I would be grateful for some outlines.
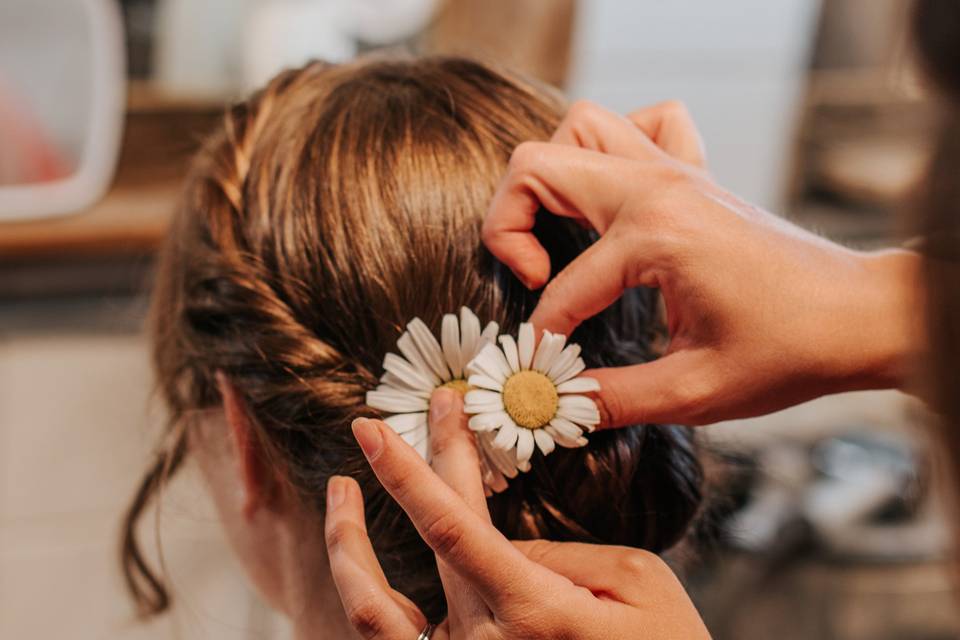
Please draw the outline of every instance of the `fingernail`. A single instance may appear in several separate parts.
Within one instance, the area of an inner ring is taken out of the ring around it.
[[[456,391],[448,388],[439,388],[431,396],[429,409],[430,413],[430,422],[437,423],[450,414],[454,404]]]
[[[343,478],[339,476],[333,476],[328,480],[327,487],[327,510],[332,511],[339,507],[344,502],[345,496],[345,491],[346,487]]]
[[[356,418],[352,424],[352,429],[355,437],[363,452],[369,461],[374,461],[379,455],[383,447],[383,438],[376,423],[366,418]]]

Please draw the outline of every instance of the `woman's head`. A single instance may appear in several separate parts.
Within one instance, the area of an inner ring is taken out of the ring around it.
[[[327,478],[338,473],[358,479],[365,495],[370,536],[392,584],[434,615],[444,606],[432,555],[369,470],[349,428],[353,418],[377,414],[364,404],[365,393],[376,386],[383,358],[413,316],[438,330],[442,316],[465,305],[514,334],[538,299],[481,248],[481,218],[514,148],[523,141],[548,139],[565,108],[553,93],[474,62],[441,58],[406,61],[362,61],[338,67],[317,63],[281,74],[253,98],[232,108],[196,160],[159,263],[153,310],[154,359],[160,385],[171,414],[171,443],[146,478],[128,518],[123,557],[129,583],[145,609],[163,609],[167,598],[139,555],[132,526],[164,476],[178,467],[186,452],[197,452],[231,537],[262,590],[284,578],[270,575],[272,558],[259,552],[253,534],[257,508],[265,507],[277,521],[319,522]],[[682,538],[700,502],[701,472],[688,431],[676,427],[640,426],[592,435],[588,447],[533,458],[533,469],[489,501],[494,523],[509,536],[626,544],[661,551]],[[603,314],[582,324],[572,338],[583,346],[588,366],[627,364],[652,358],[653,300],[651,292],[633,291]],[[589,231],[553,216],[541,216],[536,231],[558,270],[594,241]],[[217,469],[216,457],[202,452],[210,441],[232,441],[230,458],[243,468],[240,477]],[[235,481],[261,497],[257,500],[232,501],[224,488]],[[296,542],[301,546],[322,545],[320,537]]]

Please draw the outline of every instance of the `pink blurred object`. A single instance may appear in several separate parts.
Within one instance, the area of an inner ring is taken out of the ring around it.
[[[85,212],[105,194],[112,181],[117,161],[125,115],[126,85],[123,23],[120,4],[115,0],[0,0],[0,215],[0,227],[4,221],[18,221]]]
[[[0,185],[41,183],[54,181],[68,176],[73,169],[65,156],[57,147],[41,123],[29,113],[28,109],[0,84],[0,140],[4,141],[0,148]]]

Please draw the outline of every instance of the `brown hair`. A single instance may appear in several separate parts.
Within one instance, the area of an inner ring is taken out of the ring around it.
[[[164,610],[168,594],[137,549],[135,523],[168,473],[177,467],[185,454],[184,420],[189,411],[220,405],[214,372],[222,371],[243,396],[259,440],[306,501],[322,514],[325,483],[332,474],[351,475],[363,488],[371,538],[392,584],[437,618],[444,606],[433,557],[401,510],[379,486],[350,433],[352,418],[377,414],[364,404],[365,392],[376,385],[382,361],[410,319],[418,316],[437,331],[443,314],[467,305],[484,321],[495,320],[512,333],[535,306],[538,293],[528,291],[481,247],[480,228],[485,208],[515,146],[526,140],[546,140],[557,125],[565,106],[553,93],[475,62],[451,57],[398,61],[368,60],[335,67],[318,62],[282,74],[249,100],[233,107],[196,161],[159,263],[152,315],[155,368],[171,415],[173,445],[160,455],[143,482],[125,522],[123,565],[127,581],[144,614]],[[532,470],[489,501],[494,523],[510,537],[626,544],[661,552],[682,538],[701,501],[701,470],[688,429],[668,426],[639,426],[591,435],[589,447],[534,457]],[[590,366],[620,365],[651,359],[653,293],[637,290],[574,332]],[[595,240],[591,233],[558,217],[542,215],[535,230],[558,270]]]

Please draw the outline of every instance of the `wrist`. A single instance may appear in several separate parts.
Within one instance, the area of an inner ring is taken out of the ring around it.
[[[902,389],[912,380],[918,359],[926,344],[926,328],[921,274],[922,260],[918,253],[905,250],[894,249],[857,255],[861,275],[857,292],[850,292],[849,304],[858,307],[852,315],[854,323],[849,334],[852,358],[849,381],[851,389]]]

